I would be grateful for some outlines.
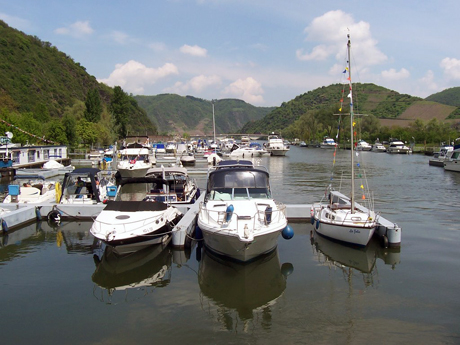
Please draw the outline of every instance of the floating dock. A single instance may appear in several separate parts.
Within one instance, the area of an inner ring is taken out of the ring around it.
[[[2,204],[1,208],[4,210],[0,212],[1,228],[0,233],[22,226],[31,222],[49,218],[51,214],[58,212],[61,220],[94,220],[101,211],[105,208],[105,204],[91,204],[85,205],[59,204],[51,203],[38,205],[32,204]],[[204,192],[195,203],[190,205],[179,205],[175,206],[185,215],[172,231],[172,245],[176,248],[182,249],[190,245],[194,235],[200,202],[204,201]],[[401,228],[396,224],[380,216],[378,217],[378,228],[374,235],[378,236],[382,241],[382,246],[395,247],[400,247],[401,243]],[[310,211],[312,205],[306,204],[286,204],[286,216],[289,222],[309,222],[311,218]],[[357,207],[364,208],[358,204]]]

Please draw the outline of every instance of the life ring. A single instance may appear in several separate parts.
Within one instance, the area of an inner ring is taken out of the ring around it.
[[[56,182],[55,185],[55,197],[56,203],[59,203],[60,201],[61,196],[62,192],[61,184],[58,182]]]
[[[61,213],[57,210],[53,210],[48,213],[47,218],[49,223],[58,224],[60,223],[61,217]]]

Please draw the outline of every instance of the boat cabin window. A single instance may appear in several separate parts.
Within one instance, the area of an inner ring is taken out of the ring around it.
[[[271,198],[267,173],[260,171],[253,171],[223,170],[221,171],[217,171],[209,176],[208,185],[208,189],[211,200],[230,200],[246,198]]]

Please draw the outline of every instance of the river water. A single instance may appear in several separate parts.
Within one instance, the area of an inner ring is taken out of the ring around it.
[[[280,237],[276,253],[252,263],[243,265],[217,259],[195,244],[190,250],[180,251],[168,247],[140,252],[122,259],[96,248],[89,232],[92,222],[64,222],[57,228],[43,222],[25,227],[0,238],[0,303],[2,315],[0,338],[2,344],[265,344],[403,344],[411,343],[460,344],[460,253],[460,226],[458,221],[460,174],[428,165],[428,157],[420,155],[399,155],[365,152],[361,154],[370,186],[374,193],[376,211],[403,228],[401,249],[383,249],[373,240],[366,249],[354,249],[314,236],[310,223],[290,223],[296,233],[290,241]],[[262,158],[261,163],[269,168],[274,198],[287,204],[318,202],[331,178],[332,150],[292,147],[287,156]],[[346,169],[350,151],[338,151],[335,167]],[[197,179],[203,188],[206,178],[202,176]]]

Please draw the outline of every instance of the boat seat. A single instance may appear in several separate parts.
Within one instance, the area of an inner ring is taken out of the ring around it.
[[[42,193],[41,192],[38,188],[34,187],[21,187],[20,191],[20,195],[25,197],[38,196]]]

